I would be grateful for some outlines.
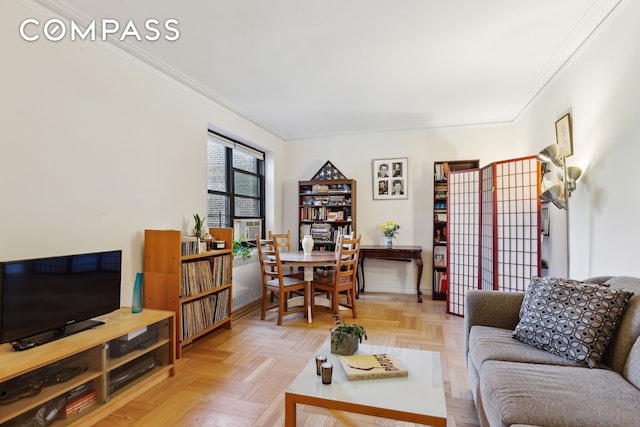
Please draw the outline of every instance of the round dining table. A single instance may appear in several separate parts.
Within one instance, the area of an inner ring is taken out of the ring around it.
[[[307,294],[309,299],[308,304],[308,322],[312,323],[312,307],[311,305],[313,288],[312,284],[315,267],[323,267],[336,266],[339,256],[338,252],[332,251],[313,251],[309,254],[306,254],[302,251],[284,251],[280,253],[280,260],[283,264],[295,266],[300,266],[304,267],[304,280],[307,282],[308,290]],[[330,307],[330,302],[326,297],[316,298],[316,304]],[[288,302],[294,304],[296,299],[303,297],[295,297]]]

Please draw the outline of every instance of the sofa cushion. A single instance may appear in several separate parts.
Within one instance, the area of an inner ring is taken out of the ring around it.
[[[569,366],[582,366],[576,361],[563,358],[559,356],[543,350],[534,347],[518,340],[513,339],[511,330],[486,326],[473,326],[469,335],[469,345],[470,349],[469,356],[473,363],[479,370],[483,363],[488,360],[495,360]]]
[[[602,362],[616,371],[622,373],[630,353],[632,347],[640,335],[640,278],[618,276],[606,281],[612,289],[623,289],[634,293],[629,302],[619,322],[616,332],[609,345],[602,360]],[[640,387],[640,383],[635,385]],[[636,359],[636,363],[640,362]]]
[[[483,365],[480,375],[480,391],[485,411],[491,427],[510,426],[517,424],[526,424],[549,427],[560,426],[599,427],[604,426],[628,426],[637,425],[640,415],[640,391],[628,382],[619,374],[611,370],[498,361],[487,361]]]
[[[570,360],[574,360],[592,368],[596,368],[616,328],[619,319],[631,297],[632,292],[561,278],[544,277],[533,279],[525,294],[520,311],[520,320],[512,335],[521,341]]]

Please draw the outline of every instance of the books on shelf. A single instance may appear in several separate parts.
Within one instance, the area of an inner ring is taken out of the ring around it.
[[[225,319],[229,316],[229,289],[227,288],[217,293],[208,295],[202,298],[192,301],[182,304],[182,341],[201,332]]]
[[[433,254],[434,258],[433,265],[436,267],[446,267],[446,252],[447,250],[446,246],[434,246],[433,250]]]
[[[95,390],[90,389],[86,391],[77,395],[72,391],[67,399],[64,410],[64,416],[67,417],[78,413],[97,402],[97,394]]]
[[[348,356],[339,356],[340,362],[345,371],[346,375],[349,380],[353,380],[408,376],[408,371],[406,367],[392,355],[386,354],[360,354]]]
[[[231,255],[227,254],[222,256],[189,262],[183,262],[181,272],[181,297],[184,298],[199,294],[227,284],[231,281],[231,264],[230,259]]]

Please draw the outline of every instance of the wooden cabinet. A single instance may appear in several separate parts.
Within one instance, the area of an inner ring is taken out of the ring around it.
[[[341,179],[339,180],[321,180],[299,181],[299,245],[305,235],[312,235],[314,242],[314,250],[334,250],[336,238],[340,234],[356,233],[356,181],[349,179]]]
[[[448,247],[448,180],[449,172],[463,170],[479,168],[479,160],[454,160],[450,161],[440,161],[434,163],[434,183],[433,206],[433,264],[432,300],[446,300],[448,281],[447,267]]]
[[[175,354],[174,349],[174,314],[170,311],[146,310],[133,314],[128,306],[100,317],[106,324],[21,352],[12,351],[11,344],[0,345],[0,424],[15,425],[29,425],[38,412],[40,417],[56,413],[52,425],[91,425],[124,405],[174,373]]]
[[[184,238],[179,230],[145,230],[144,271],[144,293],[145,307],[172,311],[176,313],[176,354],[179,359],[183,347],[199,337],[220,327],[231,328],[233,254],[232,250],[233,228],[210,228],[209,232],[216,241],[225,241],[225,249],[207,250],[200,252],[199,245],[188,238]]]

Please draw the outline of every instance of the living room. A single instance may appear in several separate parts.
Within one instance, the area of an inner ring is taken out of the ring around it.
[[[297,182],[309,179],[328,159],[348,177],[359,181],[358,230],[366,244],[382,244],[377,226],[390,219],[402,225],[397,244],[421,245],[427,254],[431,247],[432,177],[434,160],[478,159],[481,164],[535,154],[555,140],[554,121],[570,110],[573,120],[574,154],[569,161],[584,171],[571,200],[571,277],[580,278],[607,274],[640,276],[634,252],[640,233],[634,219],[640,207],[640,198],[633,188],[634,158],[640,156],[638,120],[640,85],[636,77],[640,68],[640,32],[634,18],[640,15],[638,2],[623,1],[519,115],[504,124],[390,131],[286,141],[109,44],[69,43],[29,43],[20,38],[16,29],[24,18],[35,15],[43,19],[57,15],[33,2],[11,0],[3,5],[0,45],[4,53],[2,118],[4,133],[0,172],[3,188],[0,259],[8,260],[121,248],[123,252],[122,305],[129,305],[135,273],[143,270],[144,229],[191,229],[193,212],[206,212],[206,128],[214,127],[255,145],[267,153],[267,230],[297,230]],[[373,159],[407,157],[410,177],[407,199],[390,201],[372,200],[371,163]],[[384,268],[374,265],[367,283],[372,289],[412,293],[415,274],[411,264]],[[548,274],[565,276],[564,212],[551,207],[551,233],[558,238]],[[430,289],[429,275],[423,278],[423,289]],[[384,289],[390,281],[396,289]]]

